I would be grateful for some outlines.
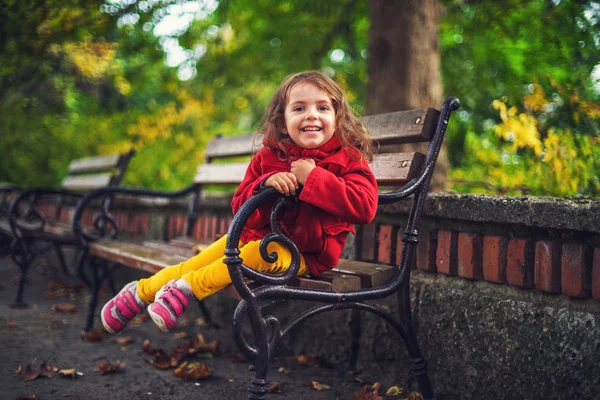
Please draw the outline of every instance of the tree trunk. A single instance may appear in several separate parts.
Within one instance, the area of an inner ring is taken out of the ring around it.
[[[442,87],[437,33],[442,10],[439,0],[369,0],[371,26],[369,36],[368,77],[366,104],[366,115],[426,107],[440,108],[442,101]],[[432,188],[435,190],[444,189],[449,163],[443,146],[432,180]],[[406,145],[405,150],[416,149],[424,153],[425,145]]]

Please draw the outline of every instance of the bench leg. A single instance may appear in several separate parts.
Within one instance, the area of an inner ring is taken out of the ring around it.
[[[60,245],[56,244],[53,246],[54,248],[60,263],[62,271],[66,276],[70,276],[71,274],[66,263],[64,254]]]
[[[398,294],[398,309],[401,321],[406,330],[406,345],[411,361],[411,367],[417,383],[417,390],[426,400],[433,399],[433,392],[428,374],[427,363],[422,354],[418,344],[413,322],[410,301],[410,294],[409,285],[405,284],[400,290]]]
[[[88,304],[88,310],[86,316],[84,330],[86,332],[93,330],[95,311],[97,306],[99,290],[102,283],[107,276],[107,269],[105,263],[100,260],[94,260],[89,260],[88,264],[91,277],[87,277],[86,281],[90,294],[90,298]],[[80,261],[80,271],[84,270],[87,257],[82,257]]]
[[[254,373],[254,377],[250,380],[250,384],[247,389],[248,393],[248,400],[265,400],[267,392],[266,388],[267,382],[267,374],[269,363],[269,339],[266,328],[266,323],[258,303],[255,301],[248,304],[248,314],[251,324],[254,339],[254,343],[257,353],[253,363],[250,368]]]
[[[206,306],[203,300],[198,300],[198,302],[197,302],[204,320],[208,326],[210,326],[214,328],[221,328],[221,326],[217,323],[212,320],[211,315],[209,310]]]
[[[27,278],[27,273],[32,261],[32,260],[29,254],[29,246],[22,240],[15,240],[11,244],[11,251],[12,257],[16,264],[18,265],[19,269],[18,285],[16,294],[15,301],[8,306],[11,308],[27,308],[28,304],[23,301],[24,288]]]
[[[361,326],[361,311],[358,309],[352,309],[351,320],[351,336],[352,334],[351,342],[349,362],[347,367],[348,371],[356,371],[357,362],[358,354],[360,346]]]

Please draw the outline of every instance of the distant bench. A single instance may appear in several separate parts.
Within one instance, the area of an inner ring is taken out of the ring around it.
[[[399,191],[380,194],[380,202],[391,203],[414,194],[415,198],[404,241],[400,267],[341,259],[337,267],[319,277],[296,277],[294,271],[278,276],[268,276],[241,266],[235,255],[242,227],[250,212],[265,202],[278,198],[285,202],[285,197],[271,188],[261,192],[248,201],[234,218],[229,233],[226,262],[234,283],[223,292],[242,300],[234,317],[234,336],[238,345],[255,367],[256,374],[249,389],[251,398],[263,398],[270,347],[277,344],[281,335],[287,331],[267,335],[265,326],[273,324],[271,317],[263,318],[255,296],[267,293],[281,293],[268,298],[320,299],[339,304],[334,308],[360,308],[382,315],[383,311],[375,311],[369,306],[359,302],[396,293],[403,297],[401,316],[405,325],[393,325],[403,336],[415,364],[414,368],[420,389],[424,395],[431,393],[425,364],[420,355],[412,327],[410,312],[410,301],[407,296],[408,285],[403,285],[409,273],[417,237],[423,203],[451,111],[458,108],[458,99],[448,99],[441,112],[430,108],[383,114],[364,118],[372,139],[380,149],[371,166],[382,192],[387,188],[403,186]],[[195,253],[191,250],[200,244],[190,237],[197,222],[196,209],[202,190],[208,185],[240,185],[249,162],[224,164],[213,162],[230,157],[248,156],[257,150],[254,136],[249,136],[221,137],[210,141],[205,152],[206,162],[198,167],[193,183],[180,191],[168,192],[121,187],[100,189],[90,193],[78,203],[74,214],[73,229],[96,267],[103,271],[91,274],[99,279],[93,283],[85,329],[92,329],[99,286],[109,273],[109,263],[115,263],[153,273],[187,259]],[[93,200],[107,195],[116,196],[172,199],[190,195],[184,236],[165,241],[130,241],[119,238],[119,229],[109,208],[102,210],[95,215],[94,226],[102,228],[92,232],[86,231],[82,225],[82,216]],[[403,143],[431,141],[427,155],[416,152],[406,153],[398,152],[398,145]],[[240,320],[249,314],[256,342],[254,347],[250,347],[242,336]],[[359,330],[353,329],[352,336],[350,364],[356,363]],[[354,302],[342,305],[346,298],[348,292]],[[318,312],[297,317],[303,319]]]
[[[64,272],[68,271],[67,265],[61,246],[73,246],[77,245],[68,220],[64,214],[64,206],[69,200],[73,203],[89,191],[102,187],[119,185],[124,174],[135,151],[132,150],[124,154],[117,154],[83,158],[74,160],[70,163],[68,174],[63,180],[60,189],[38,188],[21,191],[11,202],[8,212],[0,218],[0,234],[11,239],[11,249],[12,257],[19,267],[20,275],[14,307],[24,307],[23,296],[24,286],[29,268],[34,259],[51,248],[55,249]],[[102,199],[102,207],[108,207],[110,200],[109,196]]]

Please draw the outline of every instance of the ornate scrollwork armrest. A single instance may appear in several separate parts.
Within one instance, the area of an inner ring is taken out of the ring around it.
[[[284,208],[289,197],[282,194],[271,187],[262,189],[248,200],[238,211],[233,219],[229,230],[225,253],[226,257],[224,261],[227,265],[234,286],[243,298],[251,292],[246,283],[246,278],[263,284],[278,285],[284,285],[297,276],[300,265],[300,253],[296,245],[283,233],[278,224],[277,218]],[[283,274],[268,274],[259,272],[250,268],[243,264],[243,260],[239,256],[240,252],[238,246],[242,231],[250,216],[260,207],[266,203],[275,200],[270,219],[272,233],[267,234],[261,241],[260,246],[261,258],[270,263],[277,261],[278,253],[269,253],[267,248],[270,243],[277,242],[290,250],[292,260],[290,267]]]
[[[21,237],[30,234],[35,234],[44,230],[46,224],[57,219],[67,198],[71,197],[75,198],[82,197],[82,194],[59,189],[45,188],[38,188],[21,191],[12,201],[9,208],[9,223],[14,236]],[[55,203],[56,209],[53,216],[46,216],[39,207],[39,201],[44,199],[50,199]]]
[[[76,204],[73,219],[73,232],[81,246],[87,247],[88,243],[107,237],[114,238],[118,237],[119,229],[115,219],[110,212],[110,201],[105,201],[106,199],[110,200],[116,195],[120,194],[132,197],[173,198],[181,197],[189,194],[197,190],[197,185],[193,184],[178,191],[164,191],[126,187],[105,187],[94,190],[87,194]],[[102,201],[98,214],[94,217],[93,226],[93,230],[84,230],[82,226],[82,218],[84,210],[89,207],[91,202],[96,201]]]

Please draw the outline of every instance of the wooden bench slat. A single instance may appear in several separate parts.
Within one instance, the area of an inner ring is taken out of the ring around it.
[[[377,155],[374,160],[370,165],[379,184],[403,184],[417,175],[423,163],[425,157],[422,153],[416,152],[410,153],[389,153]],[[234,163],[230,164],[204,164],[198,167],[195,183],[208,184],[239,184],[244,177],[249,163]]]
[[[75,160],[70,163],[69,168],[69,173],[72,174],[84,173],[86,172],[95,171],[106,170],[118,167],[121,156],[120,154],[112,154],[114,155],[101,156],[84,158]]]
[[[7,236],[12,236],[12,233],[8,219],[1,219],[0,222],[0,233]]]
[[[262,137],[258,138],[253,134],[248,135],[234,136],[216,138],[209,142],[204,153],[206,159],[225,157],[241,156],[250,155],[262,147]]]
[[[148,248],[160,251],[163,251],[172,254],[179,255],[184,257],[189,258],[197,254],[192,247],[184,247],[168,244],[163,241],[142,241],[141,245]]]
[[[422,142],[430,140],[434,132],[435,125],[439,116],[439,111],[432,108],[424,108],[406,111],[402,111],[363,117],[363,121],[368,127],[371,139],[383,144]],[[206,159],[250,155],[262,148],[262,135],[245,135],[216,138],[209,142],[205,150]]]
[[[338,266],[331,271],[333,273],[339,273],[347,275],[353,275],[359,277],[361,281],[361,288],[367,288],[378,287],[389,281],[397,270],[397,266],[393,266],[382,264],[376,264],[352,260],[340,259]]]
[[[121,242],[117,240],[103,240],[89,244],[89,254],[116,262],[135,268],[155,273],[169,266],[177,264],[188,259],[189,257],[173,254],[168,254],[163,251],[153,249],[137,244],[125,242]]]
[[[364,117],[363,120],[368,128],[371,139],[382,144],[421,142],[429,141],[433,135],[439,115],[439,111],[432,108],[424,108],[412,110],[395,112]]]
[[[204,184],[239,184],[244,178],[249,162],[243,163],[221,164],[203,164],[198,167],[194,182]]]
[[[390,153],[377,155],[370,166],[379,184],[384,185],[400,185],[405,183],[416,176],[419,172],[425,158],[424,154],[417,152],[411,153]]]
[[[65,189],[75,191],[86,191],[98,188],[109,185],[114,174],[107,173],[102,174],[89,175],[73,176],[69,176],[63,180],[62,187]]]

